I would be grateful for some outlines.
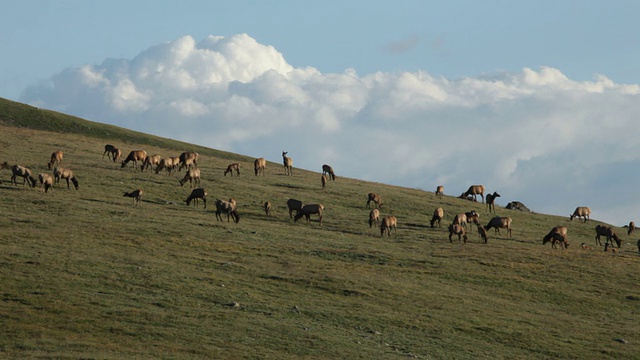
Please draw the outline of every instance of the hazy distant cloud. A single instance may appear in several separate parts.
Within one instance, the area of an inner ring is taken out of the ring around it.
[[[416,46],[420,41],[420,37],[416,35],[412,35],[398,41],[391,42],[387,44],[383,47],[383,51],[387,53],[402,53],[410,50]]]
[[[340,175],[432,190],[443,183],[447,194],[458,195],[473,183],[481,183],[502,194],[502,205],[517,199],[536,211],[567,214],[577,205],[592,206],[596,218],[622,223],[631,220],[625,211],[634,208],[640,158],[640,140],[635,131],[640,105],[640,87],[636,84],[617,84],[600,74],[591,81],[574,81],[555,68],[524,69],[516,73],[501,73],[452,80],[433,76],[426,71],[359,75],[352,68],[340,73],[322,74],[316,68],[293,68],[275,48],[258,42],[246,34],[228,37],[210,36],[199,42],[188,36],[144,50],[133,59],[107,59],[103,63],[64,70],[45,83],[32,86],[23,93],[22,101],[99,121],[226,150],[278,161],[282,150],[289,151],[297,166],[318,170],[323,163],[330,163]],[[414,46],[418,39],[412,38],[388,48],[398,51]]]

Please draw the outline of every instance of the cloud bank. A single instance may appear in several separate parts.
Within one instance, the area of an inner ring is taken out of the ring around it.
[[[132,59],[107,59],[101,64],[66,69],[48,81],[25,89],[20,101],[106,123],[279,162],[281,150],[288,151],[298,167],[320,171],[322,163],[331,163],[338,175],[430,190],[443,183],[446,195],[460,195],[470,184],[484,184],[490,192],[501,192],[500,206],[516,199],[535,211],[568,216],[577,205],[591,206],[594,218],[621,225],[635,218],[640,155],[640,137],[635,133],[640,106],[640,87],[636,84],[617,84],[600,74],[591,81],[574,81],[555,68],[524,69],[517,73],[498,73],[454,79],[431,76],[427,71],[360,74],[350,68],[341,73],[323,74],[313,67],[295,68],[273,47],[259,43],[245,33],[228,37],[209,36],[198,43],[190,35],[149,48]]]

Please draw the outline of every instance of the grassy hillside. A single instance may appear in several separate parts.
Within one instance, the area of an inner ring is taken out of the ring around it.
[[[458,213],[475,209],[485,224],[490,217],[483,205],[447,196],[438,200],[433,193],[339,177],[322,192],[319,173],[294,168],[294,177],[285,176],[281,164],[268,163],[266,177],[253,177],[251,158],[155,137],[34,108],[0,99],[0,162],[25,165],[37,173],[48,172],[46,164],[53,150],[64,150],[63,166],[76,172],[81,190],[68,190],[62,182],[52,194],[9,184],[10,170],[0,170],[0,274],[2,281],[0,308],[0,358],[91,358],[95,359],[150,358],[393,359],[400,358],[440,359],[517,358],[629,359],[640,357],[638,254],[634,239],[618,228],[624,240],[619,254],[580,249],[581,242],[594,246],[594,220],[584,224],[564,217],[509,211],[497,205],[498,215],[513,218],[513,237],[496,236],[491,229],[489,243],[483,245],[474,230],[468,244],[449,243],[446,227],[430,229],[428,222],[435,207],[444,207],[447,223]],[[125,153],[136,148],[172,157],[187,149],[201,153],[202,186],[209,192],[207,210],[183,204],[190,191],[173,177],[123,168],[101,156],[106,142],[120,147]],[[380,193],[385,203],[383,214],[393,213],[400,220],[396,236],[380,238],[380,230],[368,228],[367,192]],[[313,216],[311,224],[290,219],[285,205],[288,197],[326,206],[322,226]],[[237,198],[241,218],[239,224],[215,221],[214,199]],[[571,246],[566,251],[541,244],[542,237],[555,225],[568,225]],[[241,177],[222,176],[230,161],[242,163]],[[139,187],[145,191],[139,207],[122,193]],[[273,214],[267,218],[261,207],[267,199],[274,204]],[[450,189],[455,195],[465,189]],[[280,154],[263,154],[272,159]]]

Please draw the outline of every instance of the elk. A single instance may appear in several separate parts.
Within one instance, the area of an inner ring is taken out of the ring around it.
[[[589,207],[580,206],[579,208],[578,206],[570,216],[570,221],[572,221],[575,217],[582,218],[585,223],[588,221],[590,216],[591,210]]]
[[[136,189],[136,190],[129,192],[124,192],[123,197],[129,197],[133,198],[134,204],[135,205],[137,206],[139,203],[141,199],[143,192],[143,190],[141,189]]]
[[[455,215],[453,220],[452,223],[452,224],[464,226],[466,227],[467,220],[467,216],[466,213],[462,213]]]
[[[166,169],[168,175],[171,175],[172,171],[176,168],[179,163],[179,158],[177,157],[167,157],[169,158],[164,158],[160,160],[156,167],[156,175],[157,173],[158,175],[161,170]]]
[[[190,168],[191,167],[197,167],[197,160],[199,156],[200,155],[196,152],[190,152],[184,151],[179,157],[179,169],[177,170],[181,171],[184,167]]]
[[[321,177],[321,181],[322,189],[324,190],[326,189],[327,177],[325,174],[322,174]]]
[[[224,176],[228,175],[226,174],[230,172],[232,177],[233,175],[234,170],[238,176],[240,176],[240,169],[241,165],[238,163],[231,163],[233,164],[229,164],[224,172]]]
[[[392,227],[394,230],[394,236],[397,236],[397,219],[396,217],[391,215],[387,215],[382,219],[380,227],[381,234],[381,238],[383,236],[386,231],[389,237],[391,236],[391,231]]]
[[[189,206],[192,200],[193,202],[194,200],[194,207],[198,207],[198,199],[202,199],[204,204],[204,208],[206,209],[206,198],[207,192],[205,189],[201,188],[196,188],[191,191],[191,193],[185,201],[186,205]]]
[[[435,194],[437,198],[442,198],[443,196],[444,190],[444,186],[442,185],[438,185],[436,189]]]
[[[596,225],[595,229],[596,233],[595,241],[597,245],[602,245],[600,239],[601,235],[606,237],[606,243],[607,245],[610,241],[612,245],[613,243],[612,238],[616,243],[619,249],[621,245],[621,239],[615,234],[615,230],[610,226]]]
[[[266,215],[269,216],[271,215],[272,206],[270,202],[268,201],[267,200],[264,204],[264,210]]]
[[[458,235],[459,243],[461,243],[461,236],[465,244],[466,244],[468,238],[466,234],[466,230],[465,227],[457,224],[450,224],[448,228],[449,232],[449,239],[452,244],[452,238],[453,234]]]
[[[287,202],[290,218],[294,216],[292,215],[293,211],[296,211],[296,215],[302,209],[303,205],[304,204],[300,201],[295,199],[288,199]]]
[[[149,168],[153,168],[153,166],[158,166],[161,160],[161,156],[157,154],[154,155],[146,156],[141,167],[141,172]]]
[[[486,206],[488,209],[490,214],[492,212],[492,208],[495,215],[495,198],[502,196],[496,192],[492,193],[494,194],[487,194],[486,197]]]
[[[297,222],[303,215],[306,219],[308,225],[310,222],[310,215],[314,214],[318,214],[319,218],[319,224],[322,225],[322,221],[323,217],[322,213],[325,207],[321,204],[308,204],[304,205],[300,211],[298,211],[294,218],[294,222]]]
[[[52,169],[53,165],[59,165],[63,159],[64,154],[63,153],[63,152],[59,150],[54,152],[51,155],[49,163],[47,164],[48,168],[48,169]]]
[[[374,202],[377,208],[381,209],[382,207],[382,203],[381,196],[374,193],[368,193],[367,198],[367,206],[369,209],[371,201],[372,202]]]
[[[122,162],[121,167],[122,169],[126,166],[128,162],[132,161],[134,166],[134,169],[136,169],[138,164],[138,161],[144,161],[144,160],[147,156],[147,152],[143,150],[132,150],[124,161]]]
[[[493,227],[494,227],[496,231],[496,233],[500,234],[499,228],[506,228],[507,230],[507,236],[511,237],[512,231],[511,232],[511,227],[512,219],[508,217],[493,217],[489,222],[484,228],[486,229],[484,230],[488,230]]]
[[[477,225],[478,232],[480,236],[483,240],[484,244],[487,244],[488,242],[488,234],[485,228],[479,224],[475,224]]]
[[[550,241],[553,249],[557,248],[556,243],[559,242],[564,250],[569,246],[567,239],[567,227],[563,226],[556,226],[551,229],[549,233],[543,237],[543,245]]]
[[[47,193],[50,188],[53,194],[53,181],[54,181],[52,176],[46,173],[40,173],[38,178],[41,184],[41,192]]]
[[[470,195],[472,195],[474,201],[477,201],[476,196],[476,195],[480,195],[484,204],[485,200],[484,197],[484,193],[485,187],[482,185],[471,185],[468,190],[461,195],[460,198],[466,198]]]
[[[178,180],[181,186],[183,186],[188,180],[190,184],[190,188],[193,188],[194,184],[197,186],[200,185],[200,169],[194,168],[190,168],[192,169],[187,169],[187,170],[183,178]]]
[[[333,181],[335,181],[335,174],[331,166],[324,164],[323,166],[322,164],[323,175],[327,174],[329,175],[328,178]]]
[[[636,228],[635,223],[632,221],[631,221],[628,226],[628,235],[631,235],[634,231],[635,233]]]
[[[104,158],[105,153],[106,154],[108,158],[112,159],[114,163],[115,162],[116,162],[121,158],[122,154],[121,150],[110,144],[106,144],[104,149],[105,149],[102,157]]]
[[[56,167],[53,172],[54,173],[55,183],[59,184],[60,179],[65,179],[68,187],[69,190],[70,188],[70,181],[72,182],[76,190],[79,190],[79,183],[76,177],[72,171],[68,169]]]
[[[284,168],[285,172],[285,175],[293,175],[293,170],[292,172],[293,166],[293,161],[291,157],[285,156],[289,153],[284,151],[283,150],[282,155]]]
[[[226,201],[218,199],[215,204],[216,204],[216,220],[223,221],[221,213],[227,214],[227,218],[228,222],[230,222],[229,218],[231,217],[235,223],[239,223],[239,217],[236,206],[235,201]]]
[[[30,187],[35,187],[37,180],[33,176],[31,170],[27,168],[20,165],[15,165],[9,166],[7,162],[0,165],[0,169],[6,168],[10,168],[12,172],[11,180],[11,184],[17,185],[16,179],[18,176],[23,178],[23,188],[27,182]]]
[[[266,161],[263,157],[256,159],[254,162],[254,168],[255,176],[263,175],[264,177],[265,173],[266,165]]]
[[[372,228],[374,223],[375,223],[376,227],[378,226],[379,222],[380,213],[378,209],[374,209],[370,211],[369,216],[369,222],[370,228]]]
[[[441,221],[444,217],[444,212],[443,208],[439,207],[435,209],[431,221],[430,219],[430,224],[431,228],[435,228],[434,227],[436,220],[438,224],[438,227],[441,227]]]

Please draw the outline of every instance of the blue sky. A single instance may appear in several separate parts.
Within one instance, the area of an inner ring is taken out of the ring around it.
[[[632,1],[347,1],[32,1],[26,0],[3,3],[6,16],[0,24],[0,96],[106,123],[279,162],[281,151],[289,151],[297,166],[318,171],[323,163],[330,163],[339,175],[431,190],[443,183],[447,195],[461,194],[471,184],[480,183],[502,194],[499,205],[518,199],[537,212],[567,215],[577,206],[592,206],[595,218],[620,225],[629,221],[638,210],[636,204],[640,145],[634,133],[640,108],[640,46],[635,16],[640,13],[640,2]],[[323,143],[320,154],[308,147],[309,142]],[[379,168],[379,163],[389,163],[394,171]]]

